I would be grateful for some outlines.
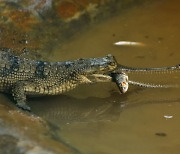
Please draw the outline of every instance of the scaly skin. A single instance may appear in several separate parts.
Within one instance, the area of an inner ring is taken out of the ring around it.
[[[49,62],[32,60],[16,56],[11,53],[10,49],[0,49],[0,91],[5,92],[12,93],[17,106],[25,110],[30,110],[30,107],[26,103],[26,95],[57,95],[68,91],[73,89],[81,84],[103,82],[111,82],[111,81],[116,83],[121,93],[125,93],[128,89],[128,85],[131,84],[144,87],[157,88],[167,87],[169,86],[159,85],[147,84],[128,80],[128,76],[124,72],[131,72],[138,71],[136,72],[151,71],[173,71],[180,70],[179,65],[171,67],[155,68],[136,68],[126,67],[118,64],[115,59],[112,55],[108,55],[104,57],[100,58],[96,58],[80,59],[71,61],[61,62]]]
[[[117,66],[116,61],[112,55],[107,55],[106,57],[98,58],[80,59],[71,61],[61,62],[48,62],[31,60],[19,57],[14,55],[9,52],[2,51],[0,54],[0,91],[12,93],[17,106],[25,110],[30,110],[30,108],[26,103],[26,95],[55,95],[60,94],[73,89],[78,85],[87,83],[100,82],[111,81],[111,77],[107,73],[114,70]]]

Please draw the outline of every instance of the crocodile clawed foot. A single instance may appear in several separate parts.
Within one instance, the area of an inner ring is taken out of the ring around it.
[[[25,111],[29,111],[30,113],[31,109],[26,103],[23,102],[19,102],[15,105]]]

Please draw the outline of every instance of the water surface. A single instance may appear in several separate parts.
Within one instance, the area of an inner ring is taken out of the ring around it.
[[[179,88],[159,89],[149,89],[139,88],[131,86],[125,95],[119,95],[118,90],[113,83],[105,83],[94,85],[84,85],[62,96],[41,98],[31,100],[31,105],[35,113],[45,118],[54,124],[60,126],[61,130],[57,132],[60,135],[68,142],[84,153],[91,154],[120,154],[161,154],[179,153],[180,139],[180,101]],[[57,61],[89,57],[99,57],[110,53],[114,55],[119,63],[124,65],[136,67],[151,67],[170,66],[180,63],[180,28],[180,12],[179,8],[180,4],[179,0],[161,0],[157,2],[147,3],[138,7],[134,7],[102,23],[92,27],[81,34],[77,35],[68,42],[62,46],[58,46],[49,57],[50,60]],[[180,84],[179,72],[169,74],[157,74],[153,75],[147,74],[130,74],[129,77],[132,80],[155,83],[170,84]],[[145,43],[146,47],[122,46],[114,46],[113,43],[119,41],[136,41]]]

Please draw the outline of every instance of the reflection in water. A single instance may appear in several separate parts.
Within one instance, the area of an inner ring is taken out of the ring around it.
[[[159,97],[151,100],[141,100],[133,99],[129,101],[126,96],[133,94],[133,93],[137,93],[141,94],[142,89],[137,89],[135,90],[137,91],[128,93],[128,95],[120,95],[119,93],[115,92],[112,93],[111,96],[104,98],[90,97],[83,99],[81,99],[69,96],[61,95],[62,96],[48,97],[35,99],[36,101],[31,102],[30,105],[32,108],[32,112],[44,118],[50,122],[55,124],[58,125],[67,124],[75,122],[88,122],[109,121],[117,121],[119,118],[121,112],[125,109],[132,108],[148,104],[168,103],[179,102],[180,100],[180,99],[173,99],[175,98],[168,99],[164,98],[160,99]]]
[[[110,97],[106,98],[89,97],[89,98],[84,99],[80,99],[69,96],[62,95],[60,96],[51,97],[43,98],[39,98],[40,101],[31,103],[30,105],[32,108],[32,112],[48,120],[57,124],[69,123],[76,122],[91,122],[108,120],[113,121],[117,120],[124,106],[124,103],[123,103],[126,98],[122,97],[119,97],[119,93],[113,93]]]

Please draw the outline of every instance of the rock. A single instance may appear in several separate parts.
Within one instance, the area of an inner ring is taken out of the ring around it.
[[[45,154],[74,153],[78,153],[78,151],[70,145],[69,145],[62,139],[56,134],[50,133],[53,132],[51,126],[45,121],[41,118],[30,113],[24,112],[18,109],[2,95],[0,95],[1,99],[0,108],[0,153],[7,154],[19,154],[23,153],[31,154],[29,153],[37,154],[41,153]]]

